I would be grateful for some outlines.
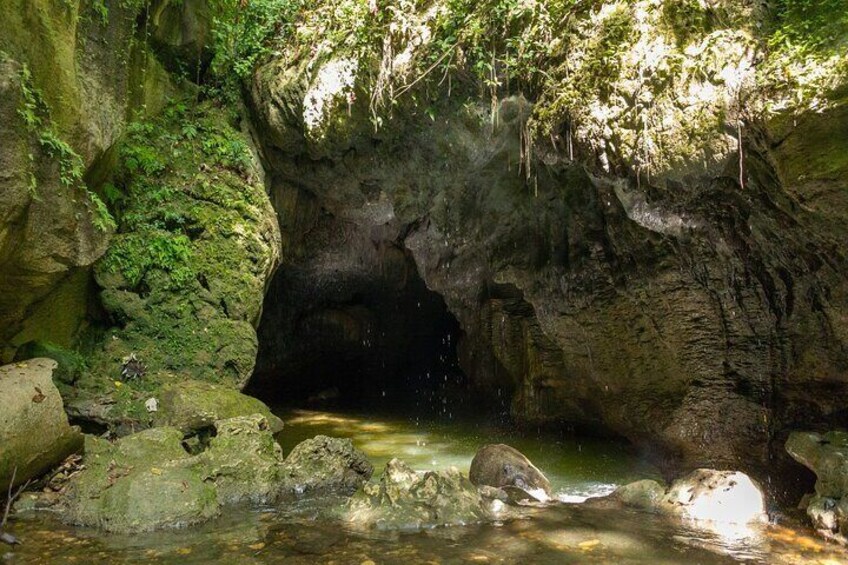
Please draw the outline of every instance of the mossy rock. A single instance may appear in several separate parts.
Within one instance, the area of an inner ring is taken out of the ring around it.
[[[219,507],[215,485],[205,481],[205,468],[197,459],[190,456],[181,445],[183,434],[175,428],[158,428],[137,433],[112,444],[105,440],[90,436],[86,438],[85,470],[71,482],[66,499],[66,520],[75,524],[95,527],[114,532],[139,532],[170,527],[181,527],[202,522],[219,514]]]
[[[268,420],[263,416],[257,414],[218,421],[215,425],[216,434],[210,441],[208,449],[199,456],[208,469],[207,474],[209,480],[214,480],[217,489],[219,502],[229,504],[244,501],[256,503],[266,503],[273,502],[279,493],[283,459],[282,449],[272,436]]]
[[[83,356],[75,351],[69,350],[48,342],[32,341],[24,344],[16,350],[15,361],[22,361],[35,358],[46,358],[53,359],[58,365],[53,374],[54,379],[66,385],[73,385],[78,379],[85,369],[85,360]]]
[[[369,480],[373,472],[373,466],[362,452],[353,446],[351,440],[335,438],[320,435],[296,445],[284,461],[282,495],[314,493],[329,494],[351,494]]]
[[[212,426],[216,421],[243,416],[259,415],[265,419],[271,432],[276,433],[283,429],[283,421],[274,415],[265,404],[258,400],[221,385],[189,380],[168,384],[164,386],[158,396],[159,405],[154,417],[155,424],[159,426],[173,426],[185,432],[197,431]]]

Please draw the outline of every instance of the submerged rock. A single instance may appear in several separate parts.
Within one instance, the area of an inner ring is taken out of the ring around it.
[[[485,485],[498,488],[511,487],[516,487],[525,491],[537,499],[543,501],[551,497],[551,486],[549,481],[541,471],[532,464],[529,459],[517,450],[507,445],[501,444],[490,444],[479,449],[472,461],[469,473],[469,479],[474,485],[479,486]]]
[[[83,437],[79,430],[69,425],[61,397],[51,378],[58,364],[53,359],[40,358],[0,367],[0,492],[5,492],[12,482],[16,485],[38,476],[62,461],[69,455],[81,449],[83,445]]]
[[[811,432],[792,432],[786,442],[786,450],[794,459],[816,473],[815,494],[809,501],[806,511],[817,530],[826,537],[835,539],[843,543],[848,543],[848,470],[848,431],[832,431],[822,434]]]
[[[368,484],[350,500],[346,518],[349,523],[358,527],[385,529],[414,529],[441,526],[463,525],[491,520],[496,516],[474,485],[455,468],[439,471],[416,472],[400,459],[392,459],[387,465],[378,484]]]
[[[287,456],[283,465],[282,479],[283,483],[282,492],[299,495],[307,493],[336,494],[351,494],[369,480],[373,472],[373,467],[364,454],[353,446],[351,440],[335,438],[320,435],[300,443]]]
[[[283,429],[283,421],[271,413],[270,409],[258,399],[253,398],[221,385],[191,380],[166,384],[161,391],[154,421],[156,425],[174,426],[187,433],[210,427],[218,420],[254,414],[260,414],[266,418],[272,432],[276,433]]]

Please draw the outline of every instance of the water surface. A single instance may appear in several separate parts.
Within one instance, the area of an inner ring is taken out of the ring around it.
[[[10,528],[26,543],[12,552],[0,545],[0,561],[11,563],[68,563],[91,564],[121,563],[260,564],[475,564],[550,564],[573,563],[698,564],[742,563],[848,565],[846,554],[838,547],[826,544],[796,524],[706,532],[652,515],[633,511],[593,509],[582,505],[561,503],[528,510],[525,518],[502,523],[406,532],[361,532],[322,518],[330,507],[343,511],[344,499],[307,500],[270,507],[239,507],[225,509],[222,516],[201,526],[184,530],[120,536],[64,525],[47,512],[14,518]],[[603,493],[626,481],[656,476],[656,471],[621,444],[605,440],[580,440],[562,436],[524,435],[488,424],[468,421],[416,421],[414,417],[380,417],[343,413],[294,411],[281,413],[288,424],[280,439],[286,453],[301,440],[320,433],[349,438],[371,458],[378,473],[389,458],[400,457],[419,470],[455,466],[466,472],[476,449],[484,443],[507,442],[525,453],[548,475],[560,500],[579,500],[588,495]]]

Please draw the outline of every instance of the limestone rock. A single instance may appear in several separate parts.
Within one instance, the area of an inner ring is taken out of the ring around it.
[[[158,407],[154,419],[155,424],[161,426],[174,426],[186,433],[211,427],[216,421],[240,416],[261,415],[266,419],[272,433],[277,433],[283,429],[283,421],[271,413],[270,409],[259,400],[240,393],[225,386],[193,380],[184,380],[165,385],[158,394]]]
[[[364,454],[353,446],[351,440],[335,438],[320,435],[302,442],[288,454],[283,465],[282,488],[284,494],[326,493],[351,494],[369,480],[373,472],[373,467]]]
[[[650,479],[646,479],[624,485],[619,488],[609,497],[615,500],[626,506],[649,511],[656,511],[661,503],[666,492],[666,487],[658,482]]]
[[[281,449],[274,439],[265,416],[257,415],[215,421],[216,435],[200,445],[200,453],[188,453],[181,430],[171,427],[152,428],[123,438],[113,443],[91,436],[86,437],[85,469],[70,479],[67,492],[60,500],[58,510],[65,521],[115,532],[148,531],[196,524],[218,515],[223,506],[240,502],[267,503],[275,501],[280,491],[283,459]]]
[[[622,505],[659,513],[689,522],[698,527],[708,529],[720,528],[725,524],[742,525],[767,522],[765,499],[761,487],[746,474],[736,471],[698,469],[674,481],[668,489],[654,480],[642,480],[620,487],[609,496],[586,501],[593,506],[606,507]]]
[[[215,425],[216,435],[210,439],[209,447],[200,455],[203,462],[207,467],[206,478],[215,482],[219,503],[228,504],[244,501],[256,503],[268,503],[275,500],[280,490],[280,482],[283,472],[282,466],[283,458],[282,450],[270,432],[269,422],[264,416],[258,414],[251,416],[244,416],[217,421]]]
[[[491,520],[495,515],[474,485],[455,468],[439,471],[416,472],[401,460],[392,459],[387,465],[378,484],[368,484],[350,500],[346,520],[356,527],[383,529],[413,529],[463,525]]]
[[[767,519],[765,500],[762,490],[758,484],[745,474],[737,471],[720,471],[709,469],[698,469],[674,482],[661,501],[661,509],[665,512],[693,521],[738,524],[765,523]]]
[[[219,507],[215,483],[205,481],[204,467],[198,459],[189,455],[181,445],[183,434],[175,428],[154,428],[126,437],[113,444],[103,439],[87,436],[86,441],[85,470],[71,480],[64,503],[65,509],[64,519],[75,524],[100,528],[108,531],[129,533],[196,524],[218,515]]]
[[[52,359],[38,358],[15,364],[0,367],[0,492],[5,492],[15,474],[15,486],[38,476],[83,447],[83,438],[78,429],[70,426],[63,407],[62,399],[51,378],[57,365]]]
[[[831,431],[823,434],[811,432],[792,432],[786,442],[786,450],[794,459],[814,472],[817,477],[815,489],[819,496],[839,499],[848,494],[848,432],[842,431]]]
[[[517,487],[533,495],[538,499],[548,499],[551,495],[551,486],[549,480],[519,451],[507,445],[501,444],[490,444],[479,449],[472,461],[469,473],[469,479],[474,485],[479,486],[485,485],[499,488],[510,487]]]

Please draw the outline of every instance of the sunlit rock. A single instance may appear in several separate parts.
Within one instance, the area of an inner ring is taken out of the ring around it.
[[[661,502],[662,510],[693,521],[738,524],[763,523],[767,521],[767,517],[764,496],[760,487],[746,474],[736,471],[719,471],[708,469],[699,469],[673,483]]]

